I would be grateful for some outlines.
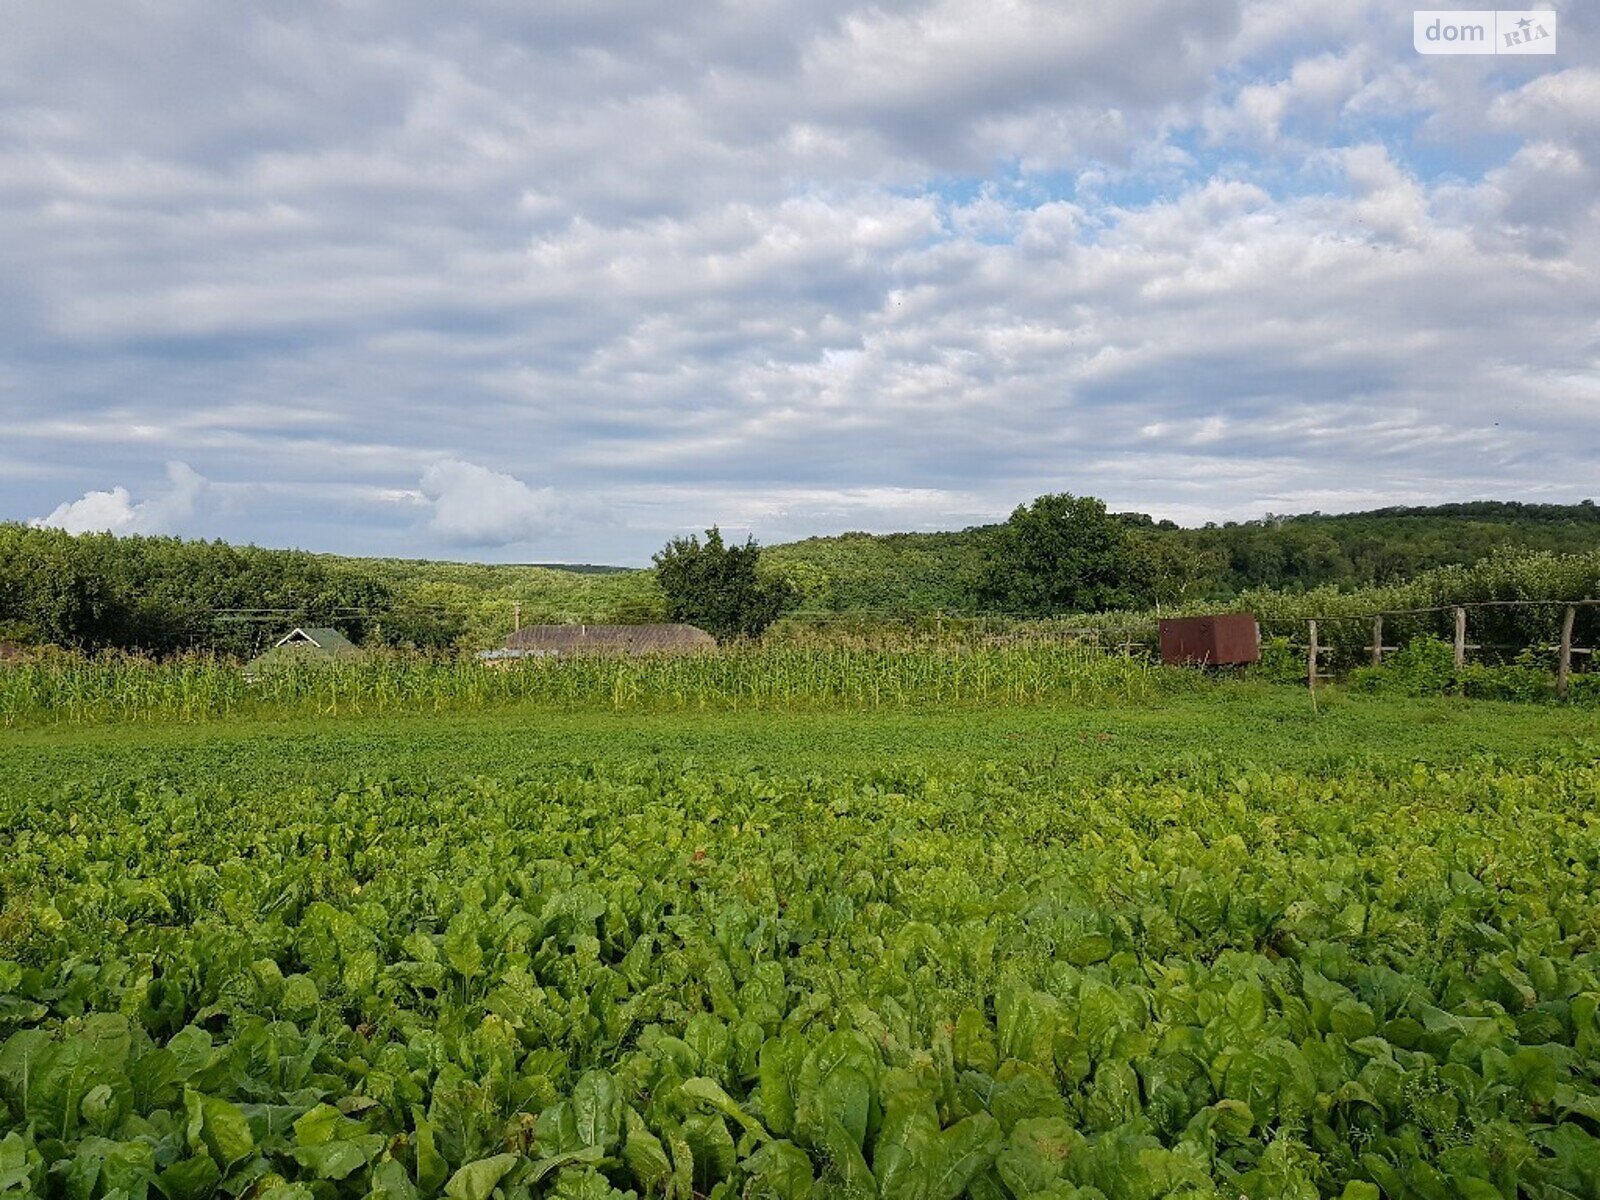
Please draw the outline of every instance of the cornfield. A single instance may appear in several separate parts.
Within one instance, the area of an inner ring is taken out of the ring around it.
[[[907,649],[819,646],[746,647],[695,656],[532,660],[492,669],[470,659],[391,655],[327,664],[293,664],[252,677],[230,660],[198,656],[158,661],[135,656],[61,656],[0,670],[0,724],[92,723],[133,720],[200,720],[233,715],[364,715],[517,705],[590,709],[778,709],[845,706],[869,709],[928,704],[1020,704],[1048,700],[1091,703],[1116,699],[1134,700],[1201,686],[1195,673],[1156,667],[1143,659],[1104,654],[1095,648],[1048,642],[994,646],[929,646]]]

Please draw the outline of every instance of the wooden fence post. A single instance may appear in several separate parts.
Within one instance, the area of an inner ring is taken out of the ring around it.
[[[1565,608],[1562,622],[1557,669],[1557,694],[1559,699],[1566,700],[1569,692],[1572,639],[1575,620],[1576,606],[1570,605]]]
[[[1308,671],[1308,689],[1314,693],[1316,687],[1318,668],[1318,635],[1316,619],[1308,620],[1308,651],[1307,655]]]
[[[1372,643],[1370,653],[1370,661],[1372,666],[1381,666],[1383,655],[1383,619],[1381,615],[1373,616],[1372,627]]]
[[[1458,673],[1464,668],[1466,657],[1466,645],[1467,611],[1464,606],[1455,606],[1454,611],[1455,630],[1454,635],[1454,668]]]

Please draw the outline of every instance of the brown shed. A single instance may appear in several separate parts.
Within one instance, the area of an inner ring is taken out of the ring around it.
[[[1164,664],[1231,665],[1254,663],[1260,659],[1259,625],[1254,614],[1238,613],[1163,619],[1159,622],[1161,659]]]
[[[578,655],[627,655],[696,653],[716,648],[715,639],[703,630],[687,624],[584,625],[575,624],[526,626],[508,636],[504,649],[483,656],[488,662],[529,657],[568,657]]]

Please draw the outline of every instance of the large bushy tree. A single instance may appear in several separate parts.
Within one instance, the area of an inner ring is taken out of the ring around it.
[[[1139,553],[1127,521],[1110,513],[1099,499],[1062,493],[1043,496],[1014,510],[1007,523],[997,531],[980,587],[981,600],[987,607],[1011,613],[1038,615],[1139,607],[1151,599],[1148,565]]]
[[[791,581],[782,575],[766,576],[759,570],[761,549],[752,537],[741,544],[727,544],[716,526],[711,527],[703,542],[696,536],[673,538],[653,559],[672,619],[701,627],[721,641],[739,637],[756,637],[799,602],[799,592]]]

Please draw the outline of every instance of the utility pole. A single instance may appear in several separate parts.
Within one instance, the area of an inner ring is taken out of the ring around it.
[[[519,599],[513,602],[513,620],[514,632],[520,631],[522,614],[522,603]]]

